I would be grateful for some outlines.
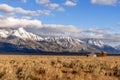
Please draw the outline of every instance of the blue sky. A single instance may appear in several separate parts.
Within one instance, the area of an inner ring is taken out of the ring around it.
[[[43,22],[41,23],[48,24],[63,24],[74,25],[78,27],[82,27],[81,26],[86,28],[95,27],[116,27],[116,29],[118,25],[117,24],[120,20],[120,14],[119,16],[120,12],[120,7],[119,5],[115,5],[115,6],[111,4],[112,5],[95,4],[91,3],[91,1],[89,0],[69,0],[74,2],[77,4],[74,6],[66,6],[65,4],[66,0],[51,0],[51,3],[56,3],[63,7],[64,9],[64,11],[61,11],[51,10],[51,14],[47,16],[43,15],[41,16],[35,16],[31,18],[39,19]],[[49,10],[48,8],[43,6],[44,5],[38,4],[34,1],[36,0],[29,0],[25,2],[21,2],[20,0],[0,0],[0,4],[8,4],[9,6],[16,7],[20,7],[26,10],[45,10],[43,9]]]
[[[105,34],[112,34],[115,38],[118,37],[118,34],[120,34],[120,30],[119,32],[120,26],[120,4],[119,0],[0,0],[0,13],[1,19],[0,23],[4,23],[5,24],[0,25],[0,27],[4,27],[9,26],[9,27],[19,25],[17,24],[18,22],[20,26],[21,25],[25,24],[25,26],[29,24],[29,23],[35,26],[43,26],[41,27],[46,29],[42,29],[43,30],[53,31],[58,31],[59,33],[59,29],[61,33],[64,32],[70,32],[75,33],[75,35],[81,32],[84,33],[89,32],[92,36],[96,35],[96,34],[100,35],[105,36]],[[42,30],[38,29],[40,31],[36,31],[32,29],[34,32],[40,32]],[[5,16],[4,22],[2,20]],[[14,25],[13,22],[10,21],[14,21]],[[6,21],[8,23],[5,23]],[[117,35],[115,35],[116,33]],[[13,24],[10,24],[11,23]],[[105,33],[104,32],[105,30]],[[94,35],[93,34],[94,32]]]

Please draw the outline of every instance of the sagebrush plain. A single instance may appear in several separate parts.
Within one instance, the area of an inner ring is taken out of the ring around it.
[[[120,80],[120,56],[113,56],[99,57],[95,57],[77,56],[58,56],[50,55],[52,56],[34,55],[0,55],[0,80]]]

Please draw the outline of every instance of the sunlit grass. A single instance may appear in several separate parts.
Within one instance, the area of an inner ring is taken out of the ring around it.
[[[120,57],[115,56],[107,57],[94,57],[76,56],[49,56],[29,55],[0,55],[0,80],[119,80],[120,78]]]

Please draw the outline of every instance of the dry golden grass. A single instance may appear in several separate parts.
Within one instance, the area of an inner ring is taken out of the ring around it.
[[[94,57],[76,56],[49,56],[31,55],[0,55],[0,80],[120,80],[120,57],[115,56],[101,57]]]

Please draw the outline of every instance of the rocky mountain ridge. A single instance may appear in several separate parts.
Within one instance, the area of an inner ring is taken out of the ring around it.
[[[88,39],[84,40],[76,39],[71,37],[63,36],[55,37],[51,37],[43,38],[30,32],[28,32],[23,28],[20,28],[12,30],[0,29],[0,52],[17,52],[26,53],[26,52],[30,53],[34,53],[51,52],[74,52],[81,53],[94,52],[105,51],[110,53],[111,52],[117,53],[117,50],[112,47],[105,44],[102,41],[94,39]]]

